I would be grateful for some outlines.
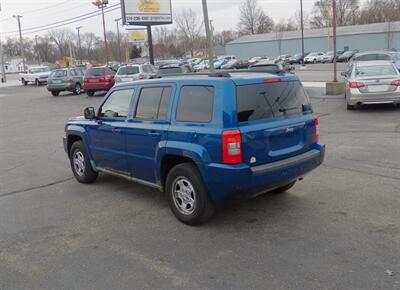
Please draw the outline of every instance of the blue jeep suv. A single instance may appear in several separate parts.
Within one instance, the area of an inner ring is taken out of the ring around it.
[[[165,191],[172,211],[177,218],[184,223],[192,225],[199,224],[209,219],[215,210],[215,206],[236,196],[252,196],[269,191],[284,192],[323,162],[326,146],[319,144],[318,120],[314,115],[308,98],[297,76],[285,73],[270,74],[263,72],[235,72],[227,74],[174,76],[157,79],[138,81],[115,86],[106,95],[97,111],[92,107],[84,109],[84,117],[71,118],[65,126],[64,147],[69,157],[72,170],[77,180],[82,183],[95,182],[99,172],[109,173]]]

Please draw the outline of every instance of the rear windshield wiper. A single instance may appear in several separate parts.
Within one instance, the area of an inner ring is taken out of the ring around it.
[[[280,107],[279,112],[283,113],[287,113],[285,112],[293,110],[298,109],[298,107],[293,107],[291,108],[281,108]]]

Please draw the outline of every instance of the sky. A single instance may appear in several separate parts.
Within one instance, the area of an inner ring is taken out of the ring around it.
[[[2,10],[0,13],[0,32],[1,38],[8,37],[18,37],[17,32],[18,28],[16,19],[12,18],[13,15],[22,15],[21,22],[22,29],[27,29],[40,26],[46,30],[46,25],[98,10],[92,3],[94,0],[0,0]],[[208,0],[209,17],[213,20],[213,24],[215,31],[220,31],[230,29],[236,29],[239,17],[239,5],[245,0]],[[300,9],[300,0],[258,0],[259,5],[276,21],[291,17]],[[98,35],[102,35],[102,27],[101,16],[97,16],[92,18],[63,26],[68,27],[74,30],[78,26],[82,26],[81,32],[93,32]],[[202,9],[201,0],[172,0],[172,7],[174,13],[191,8],[202,16]],[[119,9],[106,14],[106,29],[116,31],[116,23],[114,20],[121,17],[121,11]],[[311,12],[315,0],[303,0],[304,11]],[[28,30],[23,32],[24,36],[33,38],[36,35],[45,35],[47,31],[34,32]],[[120,0],[109,0],[109,6],[120,3]],[[124,31],[123,26],[120,31]]]

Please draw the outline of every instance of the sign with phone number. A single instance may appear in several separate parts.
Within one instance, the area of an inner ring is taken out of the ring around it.
[[[121,0],[122,17],[124,24],[137,25],[149,25],[172,24],[172,13],[171,0]]]

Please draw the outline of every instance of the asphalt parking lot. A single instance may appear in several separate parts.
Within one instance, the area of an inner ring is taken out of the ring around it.
[[[117,178],[103,175],[93,185],[82,185],[74,180],[62,145],[63,125],[68,117],[82,114],[83,107],[97,106],[101,99],[100,94],[89,98],[84,94],[77,96],[67,93],[53,98],[44,87],[0,87],[0,289],[23,288],[108,289],[124,288],[147,289],[358,289],[400,289],[400,109],[389,106],[374,106],[355,111],[346,111],[344,97],[325,97],[321,88],[307,88],[320,120],[321,141],[327,145],[326,162],[284,195],[263,195],[251,200],[233,202],[225,206],[210,223],[198,227],[188,227],[177,221],[170,211],[162,194],[152,189]]]

